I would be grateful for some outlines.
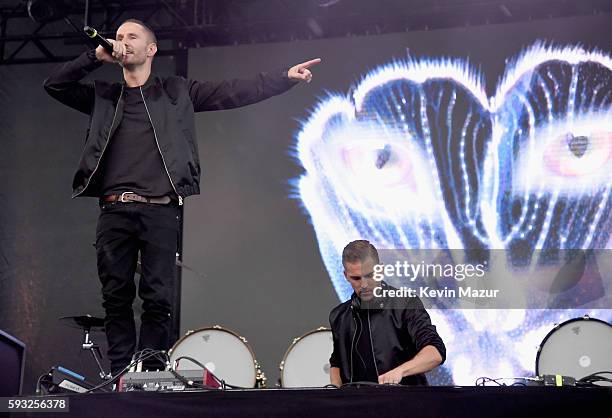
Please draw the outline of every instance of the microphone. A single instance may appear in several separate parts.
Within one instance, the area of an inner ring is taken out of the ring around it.
[[[113,45],[106,39],[99,35],[97,30],[89,26],[85,26],[83,30],[88,37],[93,40],[96,44],[102,46],[108,54],[112,54],[113,50]]]

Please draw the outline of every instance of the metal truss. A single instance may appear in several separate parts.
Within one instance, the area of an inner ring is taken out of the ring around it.
[[[81,28],[86,24],[95,27],[106,37],[113,37],[117,26],[125,19],[136,18],[146,22],[155,32],[159,41],[159,54],[186,57],[186,49],[207,46],[286,41],[435,29],[463,26],[513,22],[571,16],[612,13],[612,0],[335,0],[62,0],[70,6],[67,15],[62,20],[46,23],[36,23],[29,17],[25,0],[0,0],[0,65],[42,63],[64,61],[79,55],[86,41]]]
[[[184,29],[193,26],[194,9],[202,5],[203,0],[114,1],[92,0],[68,1],[70,8],[68,13],[62,20],[37,24],[28,16],[26,1],[19,1],[10,6],[0,5],[0,65],[42,63],[64,61],[78,55],[89,41],[82,32],[83,25],[95,26],[104,36],[114,38],[114,30],[121,21],[130,18],[137,18],[151,25],[160,39],[160,55],[183,55],[186,48],[199,45],[185,42],[189,39],[189,29]]]

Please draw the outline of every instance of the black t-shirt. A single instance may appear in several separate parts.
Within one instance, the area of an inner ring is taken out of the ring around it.
[[[378,383],[378,378],[372,350],[370,331],[368,324],[368,309],[361,309],[356,311],[356,320],[357,326],[353,356],[353,382],[365,381]]]
[[[119,194],[126,191],[131,191],[141,195],[150,197],[170,195],[174,195],[174,191],[164,166],[160,152],[157,145],[152,126],[143,101],[140,88],[125,88],[123,97],[124,105],[123,115],[114,135],[110,139],[101,161],[99,172],[101,184],[102,195]]]

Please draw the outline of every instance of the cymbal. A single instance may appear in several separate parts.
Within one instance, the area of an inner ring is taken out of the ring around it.
[[[68,316],[59,318],[60,322],[69,327],[73,328],[89,330],[96,331],[104,331],[104,319],[87,314],[83,316]]]

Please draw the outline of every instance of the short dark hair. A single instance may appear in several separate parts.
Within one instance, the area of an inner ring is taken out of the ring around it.
[[[122,22],[121,26],[122,25],[126,23],[134,23],[139,25],[142,26],[149,35],[152,43],[157,43],[157,39],[155,34],[153,30],[145,23],[139,19],[131,18]]]
[[[368,259],[372,259],[375,263],[379,264],[379,256],[377,250],[369,241],[365,240],[356,240],[349,243],[343,250],[342,257],[342,262],[344,266],[348,262],[352,263],[359,261],[363,262]]]

